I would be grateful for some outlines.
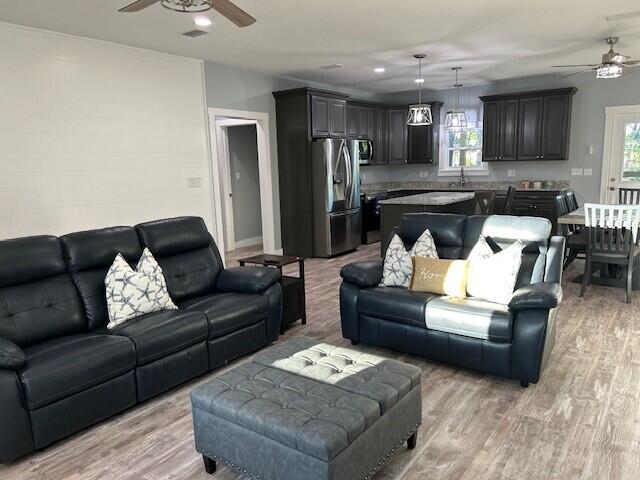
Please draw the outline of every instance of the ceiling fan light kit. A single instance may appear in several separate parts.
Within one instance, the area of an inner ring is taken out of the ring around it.
[[[167,9],[179,12],[186,13],[199,13],[207,11],[212,8],[212,4],[211,0],[161,0],[161,5]]]
[[[629,60],[630,57],[619,53],[614,50],[614,46],[620,38],[616,36],[604,38],[604,40],[609,46],[609,51],[602,55],[601,59],[601,63],[597,64],[560,65],[554,65],[551,67],[558,68],[589,67],[587,69],[579,72],[573,73],[564,77],[565,78],[595,70],[597,79],[612,79],[621,77],[625,68],[634,67],[640,65],[640,61],[636,60]]]
[[[431,108],[429,105],[422,104],[422,82],[418,82],[419,87],[418,90],[418,104],[410,105],[407,120],[407,125],[412,126],[424,126],[431,125],[433,122]],[[421,69],[422,65],[422,61],[426,56],[423,54],[417,54],[413,56],[419,61],[419,72],[418,79],[423,79]]]
[[[601,79],[606,79],[619,78],[622,74],[623,70],[621,65],[614,63],[607,64],[603,64],[597,67],[596,74],[596,78]]]
[[[459,100],[460,89],[463,85],[458,82],[458,73],[463,67],[451,67],[455,72],[455,82],[454,86],[456,89],[456,101],[455,110],[451,110],[446,113],[445,122],[445,127],[450,130],[459,130],[467,127],[466,113],[460,109]]]

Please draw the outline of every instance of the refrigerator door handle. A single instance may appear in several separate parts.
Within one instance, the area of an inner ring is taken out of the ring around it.
[[[370,140],[368,140],[369,148],[369,159],[368,163],[370,163],[373,161],[374,157],[374,153],[373,142]]]
[[[351,164],[350,155],[348,150],[345,144],[343,143],[342,153],[343,153],[345,171],[346,175],[345,198],[345,203],[348,209],[351,204],[353,192],[353,177],[351,168]]]

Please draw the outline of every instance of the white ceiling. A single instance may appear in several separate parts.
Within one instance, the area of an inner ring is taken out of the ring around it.
[[[193,28],[192,16],[168,11],[157,4],[139,13],[117,13],[117,9],[133,0],[30,0],[0,2],[0,21],[63,32],[242,67],[270,74],[286,76],[378,93],[413,89],[417,68],[413,53],[426,53],[425,88],[450,88],[453,82],[452,66],[463,65],[462,80],[466,86],[510,78],[555,72],[549,65],[561,63],[597,63],[607,47],[600,40],[611,33],[622,36],[617,51],[640,59],[640,17],[607,23],[605,16],[640,10],[638,0],[470,0],[439,1],[411,0],[236,0],[237,4],[259,20],[253,26],[240,29],[213,11],[208,14],[214,22],[208,35],[191,40],[179,34]],[[340,70],[321,70],[320,66],[335,63],[344,64]],[[374,74],[373,67],[386,66],[385,74]]]

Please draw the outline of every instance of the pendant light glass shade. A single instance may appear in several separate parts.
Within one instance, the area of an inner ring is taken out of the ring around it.
[[[455,87],[456,89],[456,103],[455,110],[451,110],[446,113],[445,122],[445,128],[452,130],[456,130],[466,128],[467,124],[466,115],[464,111],[460,109],[459,104],[459,95],[460,89],[463,85],[458,82],[458,71],[462,69],[462,67],[454,67],[451,69],[455,71],[456,79]]]
[[[162,0],[161,4],[164,7],[171,10],[186,13],[194,13],[207,11],[212,8],[212,4],[211,0]]]
[[[418,104],[410,105],[407,118],[407,125],[412,126],[427,126],[433,124],[431,108],[430,105],[423,104],[421,93],[423,81],[418,81],[417,82],[419,86],[418,91]],[[422,54],[418,54],[413,57],[419,60],[419,72],[418,79],[422,80],[422,75],[421,71],[422,59],[426,56]]]

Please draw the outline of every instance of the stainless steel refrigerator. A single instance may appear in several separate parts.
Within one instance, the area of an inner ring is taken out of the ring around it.
[[[361,237],[360,218],[360,193],[359,160],[351,157],[347,140],[343,139],[319,139],[312,142],[313,221],[314,229],[314,257],[330,257],[356,249],[360,242]]]

